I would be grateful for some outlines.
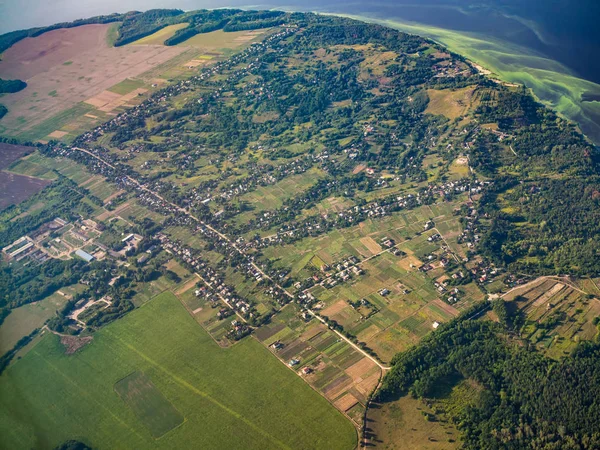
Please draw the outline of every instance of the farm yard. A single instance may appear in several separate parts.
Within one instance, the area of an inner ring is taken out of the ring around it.
[[[96,333],[93,340],[71,356],[66,355],[58,337],[48,334],[16,365],[8,369],[1,377],[0,439],[2,447],[11,448],[41,445],[52,447],[74,436],[80,436],[95,447],[172,448],[185,447],[191,442],[204,448],[227,447],[321,449],[326,442],[329,448],[351,450],[356,444],[356,433],[353,426],[324,399],[279,363],[255,340],[247,339],[226,350],[217,346],[193,320],[172,294],[163,294],[128,316]],[[157,425],[157,416],[169,417],[170,430],[161,422]],[[159,440],[153,438],[164,432]],[[45,414],[51,408],[54,414]],[[124,377],[130,378],[125,386]]]

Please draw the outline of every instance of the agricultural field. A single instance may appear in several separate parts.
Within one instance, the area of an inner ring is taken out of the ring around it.
[[[459,299],[449,304],[446,299],[453,288],[440,286],[459,270],[454,262],[454,270],[439,262],[446,259],[453,260],[464,251],[455,241],[461,227],[451,213],[452,205],[432,205],[419,208],[407,213],[399,213],[383,219],[366,221],[355,227],[334,231],[315,238],[307,238],[290,246],[266,248],[262,254],[278,266],[291,268],[291,276],[302,279],[323,272],[324,264],[333,266],[348,258],[355,258],[361,273],[353,273],[347,281],[331,283],[328,279],[305,291],[314,296],[321,315],[336,322],[370,348],[384,361],[389,361],[395,354],[412,346],[439,325],[457,316],[461,310],[485,298],[484,292],[475,283],[462,284],[454,296]],[[394,240],[394,248],[401,252],[398,257],[380,243],[386,238]],[[436,228],[423,232],[423,224],[435,216]],[[431,260],[431,269],[424,271],[419,269]],[[439,235],[435,240],[431,237]]]
[[[0,190],[3,194],[0,200],[0,210],[5,208],[11,205],[20,203],[28,198],[35,193],[40,191],[51,183],[47,180],[19,175],[2,171],[0,174]]]
[[[548,277],[539,279],[520,288],[515,289],[503,297],[505,301],[514,302],[515,306],[519,308],[524,316],[524,324],[521,331],[523,337],[529,340],[543,353],[552,358],[559,359],[569,354],[581,341],[594,339],[598,335],[597,318],[600,314],[600,301],[598,297],[598,289],[594,281],[590,279],[575,283],[569,280],[556,277]]]
[[[249,338],[226,350],[219,348],[195,322],[172,294],[163,294],[131,314],[96,333],[93,340],[72,356],[66,355],[58,337],[49,334],[15,365],[9,368],[1,377],[0,439],[3,447],[31,447],[42,441],[49,448],[76,436],[97,447],[160,448],[184,447],[193,441],[204,448],[226,447],[265,448],[321,448],[326,443],[329,448],[351,450],[356,444],[356,433],[353,426],[324,399],[278,362],[255,339]],[[170,431],[156,416],[170,417]],[[45,414],[49,407],[57,411],[51,415]],[[125,384],[123,379],[138,373]],[[159,440],[153,438],[164,432]],[[184,421],[177,427],[181,416]]]
[[[368,397],[377,385],[382,374],[380,368],[371,360],[356,350],[316,319],[304,318],[297,305],[289,304],[281,311],[269,325],[261,327],[256,333],[256,338],[269,348],[284,364],[291,365],[291,361],[299,361],[291,367],[308,383],[325,397],[337,408],[348,416],[356,425],[360,426]]]
[[[188,26],[188,23],[177,23],[179,24],[170,25],[165,27],[150,35],[133,42],[129,45],[163,45],[165,40],[171,37],[177,31]]]
[[[179,44],[180,47],[194,47],[213,52],[222,53],[228,53],[233,49],[247,45],[258,40],[262,36],[269,32],[266,30],[254,30],[246,31],[226,32],[222,30],[218,30],[212,32],[199,34]]]
[[[122,94],[109,90],[128,78],[135,78],[179,55],[184,49],[157,45],[126,47],[109,47],[106,37],[111,25],[85,25],[79,27],[49,31],[35,38],[27,38],[8,49],[0,62],[0,71],[3,75],[26,80],[28,85],[23,91],[3,97],[3,102],[10,111],[0,124],[0,133],[30,141],[56,139],[71,139],[101,121],[107,120],[113,112],[139,101],[138,94],[144,94],[149,87]]]
[[[6,171],[14,162],[25,155],[34,151],[34,148],[27,146],[13,145],[4,143],[0,143],[0,190],[3,194],[0,199],[0,210],[1,210],[12,204],[17,204],[25,200],[35,193],[47,186],[50,182],[32,175],[21,175]]]

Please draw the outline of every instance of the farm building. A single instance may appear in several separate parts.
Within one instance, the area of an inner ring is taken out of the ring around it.
[[[94,258],[92,255],[80,249],[79,249],[75,251],[75,254],[79,257],[83,259],[87,262],[91,262]]]

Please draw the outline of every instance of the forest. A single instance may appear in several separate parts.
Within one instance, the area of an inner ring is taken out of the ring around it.
[[[583,341],[572,355],[559,361],[548,359],[524,343],[511,337],[511,317],[499,324],[490,321],[468,320],[486,305],[479,305],[423,340],[420,345],[394,357],[392,371],[385,377],[382,389],[378,392],[378,401],[389,401],[406,394],[429,401],[443,395],[461,380],[467,380],[482,387],[476,402],[463,408],[439,412],[440,416],[451,420],[461,432],[465,449],[592,449],[600,447],[600,423],[597,419],[600,413],[600,343]]]
[[[7,93],[14,93],[24,89],[28,84],[20,80],[8,80],[0,78],[0,94]]]

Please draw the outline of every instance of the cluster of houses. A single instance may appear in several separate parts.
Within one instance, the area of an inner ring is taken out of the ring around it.
[[[242,297],[236,293],[233,287],[227,285],[215,269],[214,269],[198,256],[199,251],[173,240],[163,233],[158,233],[157,238],[165,251],[169,252],[177,257],[203,280],[204,286],[196,289],[195,295],[206,299],[212,302],[217,302],[220,300],[231,310],[237,312],[243,317],[247,318],[251,318],[257,313],[250,300]],[[220,319],[229,316],[220,310]]]

